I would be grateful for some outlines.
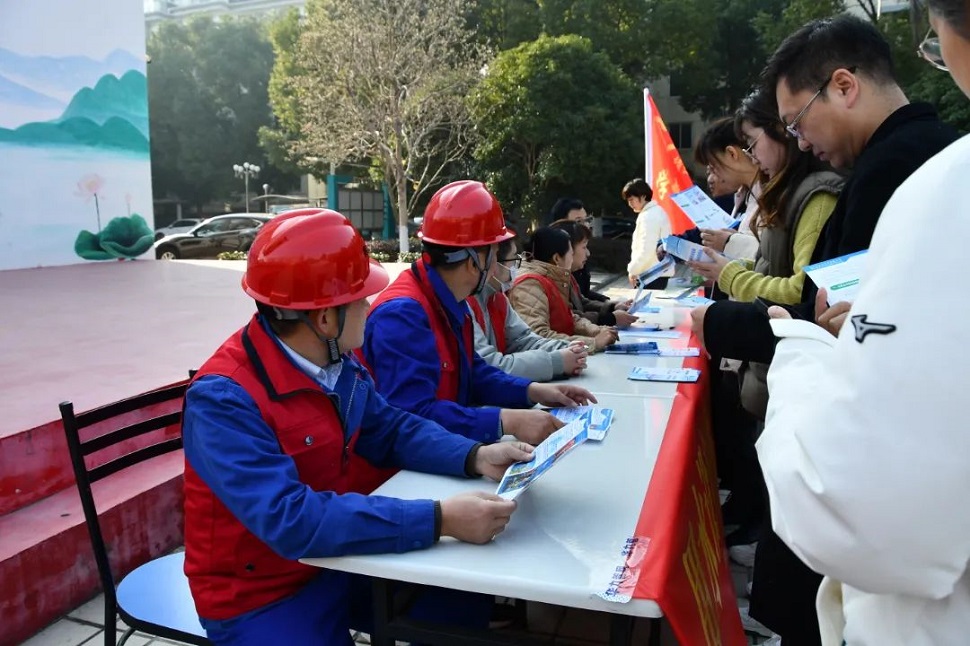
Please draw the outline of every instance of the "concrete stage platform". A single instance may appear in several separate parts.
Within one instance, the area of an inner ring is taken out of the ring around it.
[[[141,260],[0,272],[0,442],[0,580],[6,581],[0,596],[0,645],[17,643],[96,592],[97,578],[57,408],[60,401],[73,400],[76,411],[84,411],[185,379],[189,370],[200,366],[226,337],[247,322],[256,308],[240,287],[245,261],[167,261]],[[127,471],[96,484],[95,493],[109,526],[107,539],[119,574],[181,542],[181,455],[168,455],[133,468],[140,471],[122,480]],[[408,265],[387,264],[388,272],[395,276]]]

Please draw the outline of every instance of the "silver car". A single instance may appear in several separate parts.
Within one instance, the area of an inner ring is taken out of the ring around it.
[[[175,221],[169,225],[156,229],[154,238],[156,241],[166,236],[178,233],[187,232],[202,222],[202,219],[184,218]]]

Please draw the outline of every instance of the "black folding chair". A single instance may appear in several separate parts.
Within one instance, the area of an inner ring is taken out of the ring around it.
[[[84,458],[112,446],[181,424],[181,403],[188,385],[188,380],[77,415],[71,402],[64,402],[59,406],[88,531],[91,539],[104,594],[104,645],[124,644],[135,630],[161,637],[199,645],[210,644],[200,624],[183,570],[184,553],[163,556],[139,566],[122,579],[116,589],[91,487],[92,483],[144,461],[182,448],[182,435],[147,444],[89,469]],[[151,407],[169,411],[128,424],[130,414]],[[80,439],[80,430],[95,425],[100,427],[92,432],[109,429],[86,441]],[[130,627],[118,642],[116,623],[118,615]]]

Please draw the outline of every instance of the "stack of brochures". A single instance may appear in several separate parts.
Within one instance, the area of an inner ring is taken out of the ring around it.
[[[514,500],[544,473],[574,448],[588,439],[590,417],[585,415],[558,430],[537,446],[530,461],[514,464],[507,469],[498,486],[496,494],[505,499]]]

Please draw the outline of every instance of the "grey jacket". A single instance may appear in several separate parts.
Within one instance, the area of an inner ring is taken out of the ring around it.
[[[569,342],[556,339],[548,339],[535,334],[509,303],[505,327],[506,355],[499,352],[486,303],[489,297],[497,291],[487,283],[482,292],[475,297],[481,308],[485,319],[487,330],[482,330],[473,314],[475,345],[475,350],[487,363],[512,375],[539,382],[545,382],[564,375],[563,359],[558,351],[567,347]]]

